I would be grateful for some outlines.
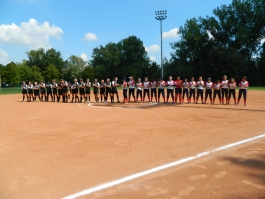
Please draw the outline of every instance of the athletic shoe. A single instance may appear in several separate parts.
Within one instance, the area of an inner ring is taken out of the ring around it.
[[[247,106],[245,103],[244,106]]]
[[[239,106],[238,102],[236,105],[237,106]]]

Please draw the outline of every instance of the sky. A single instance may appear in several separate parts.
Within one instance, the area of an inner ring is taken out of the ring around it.
[[[209,16],[213,16],[212,10],[217,7],[226,4],[230,4],[233,0],[112,0],[12,0],[0,0],[0,64],[6,65],[10,62],[20,62],[24,59],[27,59],[27,51],[40,49],[40,47],[46,49],[54,48],[56,51],[60,51],[64,60],[68,59],[72,55],[80,56],[86,61],[91,60],[91,55],[94,48],[105,45],[110,42],[116,43],[130,36],[135,36],[142,40],[150,59],[160,64],[161,59],[160,29],[160,22],[155,19],[155,11],[167,10],[167,18],[162,22],[163,42],[163,56],[170,60],[170,53],[175,52],[170,48],[170,43],[177,41],[181,38],[177,33],[180,26],[183,26],[188,19]]]

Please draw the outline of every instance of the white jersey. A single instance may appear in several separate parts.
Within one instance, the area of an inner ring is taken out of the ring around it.
[[[204,83],[205,85],[204,81],[197,81],[197,87],[198,85],[197,89],[204,89]]]
[[[206,89],[212,89],[213,83],[211,82],[206,81],[208,82],[205,83]]]
[[[228,88],[229,81],[227,80],[222,80],[221,83],[221,87],[224,88]]]
[[[156,88],[157,84],[157,82],[155,81],[150,83],[151,84],[151,88]]]
[[[229,89],[235,89],[236,87],[236,82],[232,83],[231,81],[229,84]]]
[[[144,80],[143,85],[144,89],[149,89],[150,85],[150,83],[145,81]]]
[[[169,79],[167,82],[167,89],[173,89],[174,83],[174,81],[172,80],[170,81]]]
[[[143,84],[141,82],[137,82],[136,85],[137,90],[142,90],[142,88]]]
[[[219,82],[218,84],[214,83],[213,86],[214,90],[220,90],[221,86],[221,84]]]
[[[161,81],[163,82],[159,81],[158,84],[158,89],[164,89],[164,88],[166,85],[165,81]]]
[[[127,83],[129,84],[129,88],[135,88],[135,81],[133,80],[131,80]]]
[[[190,89],[195,89],[196,87],[196,82],[195,81],[191,81],[189,82],[190,86]]]
[[[21,87],[22,90],[26,90],[27,88],[27,84],[22,84]]]
[[[189,87],[189,82],[182,82],[182,85],[183,89],[188,89]]]
[[[249,85],[248,81],[240,81],[239,86],[240,89],[247,89],[247,88]]]

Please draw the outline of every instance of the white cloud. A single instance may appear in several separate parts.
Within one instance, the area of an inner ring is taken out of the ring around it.
[[[178,37],[178,30],[180,29],[177,28],[175,28],[168,31],[169,32],[164,32],[162,35],[163,38],[166,39],[174,39]]]
[[[152,53],[156,52],[160,50],[160,47],[156,44],[154,44],[148,47],[145,47],[146,52],[151,53]]]
[[[97,40],[97,38],[96,34],[90,33],[86,33],[85,36],[86,37],[82,40],[89,41],[93,41]]]
[[[88,58],[86,54],[85,53],[81,53],[80,57],[85,61],[88,61]]]
[[[0,49],[0,64],[6,64],[7,60],[9,56],[4,50]]]
[[[151,56],[149,57],[151,61],[155,61],[156,60],[155,56]]]
[[[21,22],[20,26],[17,25],[13,23],[10,25],[4,24],[0,25],[0,43],[16,45],[28,46],[34,49],[40,48],[41,47],[45,49],[51,48],[51,46],[49,42],[50,37],[53,37],[60,40],[63,33],[62,29],[54,25],[50,26],[49,22],[45,22],[42,24],[38,23],[36,19],[31,18],[28,22]]]

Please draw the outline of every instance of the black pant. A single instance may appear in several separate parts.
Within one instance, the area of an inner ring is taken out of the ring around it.
[[[223,97],[227,98],[228,96],[228,88],[222,88],[222,98],[225,98]]]
[[[138,89],[137,90],[136,98],[137,98],[138,100],[139,94],[142,101],[142,90]]]
[[[235,91],[235,89],[229,89],[228,98],[230,99],[232,95],[234,97],[232,98],[236,98]]]
[[[221,99],[221,94],[220,90],[214,90],[214,94],[213,97],[215,100],[217,94],[218,97],[220,101]]]
[[[129,100],[132,94],[133,98],[135,98],[135,89],[133,88],[129,88]]]
[[[149,89],[144,89],[143,99],[144,97],[145,99],[146,93],[148,97],[148,100],[150,100],[150,94]]]
[[[206,101],[208,97],[209,95],[209,97],[212,102],[212,89],[206,89],[205,92],[205,101]]]
[[[158,98],[160,98],[161,93],[163,97],[165,97],[164,93],[164,89],[158,89]]]
[[[157,93],[156,88],[151,88],[151,99],[154,95],[155,99],[157,97]]]
[[[186,94],[187,99],[188,97],[189,99],[188,91],[189,90],[184,88],[183,90],[183,94],[182,98],[183,100]]]
[[[247,89],[239,89],[238,101],[239,100],[240,100],[242,96],[243,93],[243,97],[245,101],[247,97]]]
[[[170,94],[171,96],[174,101],[173,90],[174,89],[167,89],[167,99],[169,99]]]
[[[123,89],[123,93],[124,99],[127,98],[127,89]]]
[[[189,96],[190,100],[192,97],[195,99],[195,89],[190,89]]]
[[[197,101],[199,98],[200,95],[202,100],[203,100],[203,97],[204,89],[197,89]]]

